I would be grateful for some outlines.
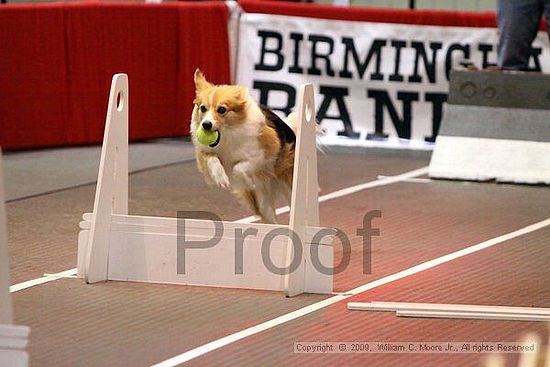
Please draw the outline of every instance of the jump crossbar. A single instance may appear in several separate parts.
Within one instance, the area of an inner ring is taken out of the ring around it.
[[[500,313],[511,313],[537,315],[543,315],[550,316],[550,308],[519,307],[505,306],[474,305],[458,304],[446,304],[424,303],[390,302],[373,301],[368,303],[356,302],[348,302],[348,309],[353,310],[386,311],[408,310],[411,311],[446,311],[469,312]]]
[[[510,321],[525,321],[546,322],[550,321],[550,316],[528,314],[506,313],[476,312],[459,312],[437,311],[426,311],[404,310],[397,310],[395,315],[399,317],[420,318],[432,318],[455,319],[468,319],[487,320]]]
[[[550,321],[550,308],[545,308],[523,307],[501,306],[477,305],[455,304],[412,303],[402,302],[378,302],[374,301],[369,303],[353,302],[348,302],[348,309],[352,310],[369,311],[383,311],[396,312],[396,316],[411,317],[452,318],[496,320],[539,321]]]
[[[198,236],[210,237],[215,224],[209,220],[172,218],[166,217],[152,217],[128,215],[112,215],[111,230],[119,232],[154,232],[178,235],[178,220],[181,227],[185,220],[185,229],[193,231],[193,235]],[[310,243],[314,236],[322,231],[328,235],[315,239],[315,243],[322,245],[331,245],[333,237],[336,233],[335,229],[308,226],[305,239],[306,243]],[[288,227],[276,225],[259,223],[251,223],[246,225],[247,228],[251,228],[257,231],[256,237],[260,237],[264,236],[269,232],[276,229],[288,229]],[[243,224],[234,222],[223,222],[224,237],[231,238],[235,238],[235,231],[243,228]],[[80,229],[91,229],[92,223],[91,218],[93,213],[84,213],[83,220],[79,224]],[[285,236],[280,236],[273,239],[273,242],[286,241]]]

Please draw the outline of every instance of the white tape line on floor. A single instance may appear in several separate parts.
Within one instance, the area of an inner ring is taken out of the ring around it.
[[[45,275],[45,276],[27,281],[23,282],[10,286],[10,292],[15,292],[35,286],[50,282],[62,278],[69,277],[73,276],[77,274],[77,268],[73,268],[68,270],[57,273]]]

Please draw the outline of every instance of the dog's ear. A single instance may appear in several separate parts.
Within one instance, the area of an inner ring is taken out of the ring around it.
[[[233,111],[237,112],[241,112],[246,107],[248,100],[249,93],[247,88],[241,87],[239,87],[235,89],[235,93],[233,97],[233,105],[231,106]]]
[[[205,89],[213,86],[211,83],[206,80],[203,74],[200,70],[201,69],[196,69],[196,70],[194,74],[194,79],[196,90],[196,94],[199,94],[201,91]]]

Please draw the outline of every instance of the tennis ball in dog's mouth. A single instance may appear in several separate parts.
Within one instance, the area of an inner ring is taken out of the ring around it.
[[[220,136],[219,131],[215,130],[206,130],[200,126],[199,126],[196,131],[196,137],[199,143],[210,146],[210,147],[214,147],[218,144],[220,140]]]

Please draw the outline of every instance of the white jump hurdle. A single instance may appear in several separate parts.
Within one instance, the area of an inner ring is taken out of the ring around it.
[[[215,232],[214,222],[207,220],[138,216],[128,215],[128,82],[126,74],[116,74],[112,81],[93,213],[84,213],[78,243],[78,275],[90,283],[109,280],[230,287],[283,291],[290,297],[304,292],[328,294],[332,292],[332,273],[325,271],[333,267],[333,250],[331,244],[335,231],[327,228],[319,228],[318,189],[314,111],[314,94],[312,85],[302,85],[300,92],[299,124],[297,135],[293,188],[289,225],[247,224],[232,222],[220,222],[224,229],[222,238],[216,245],[199,248],[185,249],[178,254],[178,241],[204,241],[213,237]],[[269,248],[269,263],[271,268],[266,267],[266,258],[262,256],[262,244],[268,233],[272,240],[270,246],[263,246],[265,252]],[[289,229],[295,233],[303,245],[295,247],[289,237]],[[239,234],[249,230],[258,234],[242,238]],[[185,236],[178,236],[178,226],[185,225]],[[242,249],[242,257],[235,258],[236,246]],[[292,271],[281,271],[295,260]],[[186,272],[178,274],[178,266]],[[273,238],[274,229],[278,235]]]
[[[9,268],[7,238],[5,207],[3,185],[2,165],[0,152],[0,366],[21,367],[27,367],[29,358],[25,349],[28,343],[30,328],[25,326],[13,325],[13,318],[11,298],[9,287],[10,283],[9,276]]]

